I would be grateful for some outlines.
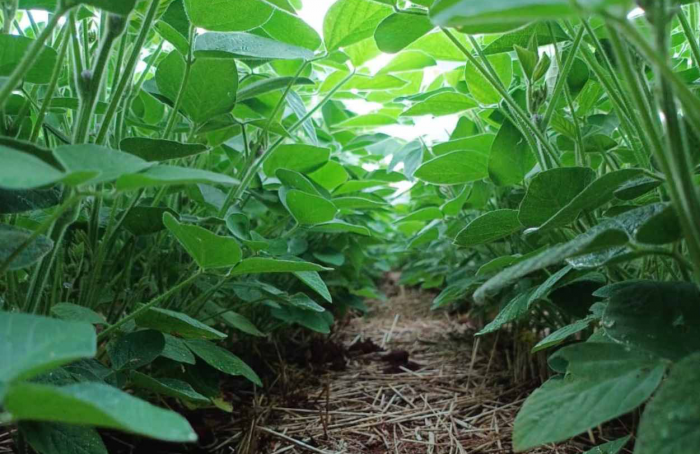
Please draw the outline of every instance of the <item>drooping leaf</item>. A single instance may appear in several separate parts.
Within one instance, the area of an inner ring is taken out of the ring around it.
[[[323,280],[320,276],[318,272],[314,271],[297,271],[293,274],[305,284],[330,303],[332,303],[332,298],[327,286]]]
[[[135,319],[136,325],[144,328],[148,328],[173,335],[185,339],[225,339],[227,335],[209,326],[186,314],[166,309],[158,308],[153,307]]]
[[[165,165],[159,165],[137,174],[125,175],[119,178],[116,183],[117,189],[122,191],[133,190],[151,187],[158,187],[176,185],[204,183],[214,184],[233,185],[238,184],[237,180],[226,175],[209,171],[191,168]]]
[[[56,158],[69,173],[97,172],[97,176],[84,182],[90,184],[97,184],[111,182],[122,176],[139,172],[153,165],[134,155],[105,147],[89,144],[67,145],[57,147],[53,152]]]
[[[165,345],[165,341],[162,333],[155,330],[142,330],[126,334],[114,340],[108,345],[107,350],[112,364],[112,368],[119,371],[136,369],[151,363],[162,353]]]
[[[243,376],[258,386],[262,386],[261,380],[253,370],[239,358],[228,351],[208,341],[202,340],[189,340],[185,342],[195,355],[214,368],[226,374],[236,376]]]
[[[304,271],[327,271],[331,269],[309,262],[259,257],[252,257],[243,260],[232,270],[231,275],[259,274],[266,273],[282,273]]]
[[[426,162],[418,168],[414,174],[414,177],[432,184],[449,185],[462,184],[482,179],[488,177],[488,169],[489,153],[475,150],[462,150],[444,154]]]
[[[38,235],[31,243],[15,256],[9,265],[9,270],[17,270],[29,267],[41,259],[53,249],[54,245],[53,241],[44,235]],[[30,239],[33,233],[29,230],[18,227],[2,224],[0,224],[0,264],[10,258],[24,243]]]
[[[181,380],[169,378],[155,378],[139,372],[131,372],[130,379],[133,384],[139,388],[146,389],[159,394],[201,404],[205,404],[211,402],[208,398],[195,391],[190,384]]]
[[[485,213],[472,221],[456,236],[455,243],[461,246],[468,247],[491,242],[508,236],[521,230],[523,227],[518,219],[518,210],[511,210],[503,209]]]

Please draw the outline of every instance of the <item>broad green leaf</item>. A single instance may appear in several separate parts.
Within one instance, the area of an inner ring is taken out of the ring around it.
[[[372,236],[370,231],[367,227],[350,224],[339,220],[335,220],[327,223],[318,224],[312,227],[309,231],[323,233],[352,233],[364,236]]]
[[[338,0],[328,10],[324,19],[323,28],[323,35],[328,51],[332,51],[342,47],[350,45],[373,36],[378,25],[387,17],[393,13],[393,9],[388,6],[379,4],[369,0]]]
[[[51,309],[51,313],[57,317],[63,320],[77,322],[82,322],[97,325],[106,325],[107,323],[103,316],[89,308],[69,303],[60,303],[52,306]]]
[[[374,188],[380,186],[384,186],[388,184],[388,182],[381,180],[373,180],[349,180],[334,191],[333,195],[337,197],[338,196],[346,194],[350,194],[362,191],[366,189]]]
[[[295,171],[279,168],[275,173],[277,177],[284,186],[285,187],[280,193],[281,201],[286,205],[286,189],[297,189],[303,192],[313,195],[320,196],[322,195],[318,189],[313,184],[310,180],[300,173]]]
[[[29,267],[41,259],[53,249],[54,245],[53,241],[44,235],[39,235],[10,262],[8,269],[13,271]],[[3,224],[0,224],[0,263],[2,263],[15,253],[19,247],[32,237],[33,232],[22,228]]]
[[[331,269],[310,262],[286,260],[261,257],[253,257],[242,260],[231,272],[231,275],[259,274],[266,273],[282,273],[304,271],[327,271]]]
[[[334,266],[339,267],[345,264],[346,259],[344,254],[333,249],[328,248],[321,251],[315,252],[313,254],[318,260],[323,262]]]
[[[466,247],[489,243],[496,240],[504,238],[521,230],[523,227],[518,219],[518,210],[501,209],[485,213],[472,221],[459,233],[455,239],[455,244]]]
[[[112,364],[112,368],[118,371],[136,369],[151,363],[162,353],[165,345],[165,341],[162,333],[155,330],[140,330],[119,337],[108,344],[107,350]]]
[[[502,100],[502,96],[476,68],[473,64],[469,63],[466,67],[465,74],[465,79],[470,93],[475,100],[484,105],[496,105]],[[507,90],[513,78],[513,70],[511,58],[509,54],[499,54],[488,57],[490,64]]]
[[[695,354],[684,359],[673,366],[669,377],[660,388],[658,392],[647,406],[642,416],[634,452],[636,454],[678,454],[694,452],[700,444],[700,403],[697,398],[700,379],[700,354]]]
[[[563,207],[553,216],[540,226],[542,230],[562,227],[574,222],[583,211],[593,210],[611,201],[614,197],[614,192],[627,182],[639,176],[642,172],[640,169],[623,169],[605,174],[588,185],[573,198],[567,205]]]
[[[544,171],[536,175],[531,181],[526,194],[519,208],[519,219],[524,227],[539,227],[566,207],[583,192],[595,178],[596,174],[592,169],[584,167],[572,167],[570,168],[560,168]]]
[[[324,334],[329,334],[333,319],[332,314],[327,311],[321,313],[288,306],[285,306],[278,309],[274,309],[270,312],[275,318],[291,324],[296,324],[317,332]]]
[[[430,9],[430,16],[433,22],[441,26],[454,27],[464,27],[471,33],[498,33],[522,26],[530,22],[541,20],[556,20],[575,14],[576,11],[571,0],[495,0],[487,2],[473,2],[469,0],[437,0]]]
[[[314,82],[310,79],[303,77],[298,78],[286,76],[287,77],[277,77],[262,79],[241,87],[238,92],[238,102],[240,102],[257,97],[264,94],[271,92],[286,89],[290,84],[295,85],[314,85]]]
[[[215,316],[221,320],[225,324],[230,327],[238,330],[247,334],[259,337],[264,337],[265,333],[261,332],[248,318],[236,312],[230,310],[226,311],[222,308],[214,303],[210,301],[206,303],[204,311],[211,316]]]
[[[518,184],[522,182],[527,174],[533,169],[537,161],[530,147],[525,138],[517,127],[510,120],[505,120],[494,140],[489,158],[488,167],[488,173],[491,180],[498,186],[506,186]]]
[[[466,150],[476,150],[484,154],[489,155],[493,145],[494,140],[496,136],[491,134],[480,134],[469,137],[447,141],[433,146],[433,154],[439,156],[453,151]]]
[[[230,185],[236,185],[238,181],[226,175],[208,171],[190,168],[164,165],[159,165],[150,168],[144,172],[136,174],[122,176],[117,181],[116,185],[118,190],[122,191],[133,190],[151,187],[204,183]]]
[[[169,212],[174,215],[176,212],[168,208],[144,206],[135,206],[126,215],[122,224],[123,227],[135,236],[148,235],[156,233],[166,229],[163,223],[163,217],[164,213]]]
[[[6,76],[10,76],[34,43],[34,40],[23,36],[2,34],[0,37],[0,77]],[[47,46],[43,46],[38,55],[36,63],[25,73],[24,80],[29,83],[38,84],[49,84],[53,70],[58,61],[58,53],[52,48]]]
[[[169,378],[155,378],[139,372],[134,371],[130,375],[130,381],[136,386],[140,388],[149,390],[158,394],[201,404],[206,404],[210,402],[208,398],[195,391],[190,384],[181,380]]]
[[[377,74],[385,74],[405,72],[416,71],[429,67],[436,66],[437,64],[436,60],[424,53],[419,51],[404,51],[399,54],[383,67]]]
[[[302,225],[313,225],[328,222],[334,219],[338,210],[331,202],[322,197],[304,192],[296,189],[293,189],[286,192],[284,199],[285,204],[287,208],[297,222]]]
[[[128,153],[92,144],[84,144],[80,145],[66,145],[57,147],[53,152],[56,158],[69,173],[97,172],[97,176],[85,182],[89,184],[97,184],[111,182],[122,176],[140,172],[153,165],[138,157]]]
[[[307,285],[326,300],[330,303],[332,303],[332,298],[328,289],[324,281],[320,276],[318,272],[314,271],[297,271],[293,273],[297,278]]]
[[[242,58],[247,58],[269,60],[294,60],[298,59],[309,60],[314,59],[314,53],[307,49],[276,41],[268,38],[247,33],[221,33],[212,32],[205,33],[197,37],[195,48],[198,52],[206,52],[210,51],[223,52]]]
[[[418,221],[430,221],[436,219],[442,219],[443,217],[442,213],[440,209],[436,207],[425,207],[414,212],[410,214],[400,218],[395,221],[397,223],[411,222]]]
[[[602,322],[608,336],[615,341],[629,347],[644,349],[664,358],[676,360],[700,351],[700,292],[694,284],[677,282],[638,281],[625,286],[612,294],[604,313]]]
[[[159,408],[108,385],[90,382],[58,387],[38,384],[23,383],[9,387],[4,404],[5,408],[17,420],[47,421],[81,425],[87,425],[119,430],[171,442],[193,442],[197,440],[197,435],[185,418],[174,412]]]
[[[477,107],[477,104],[469,97],[460,93],[448,92],[436,94],[425,100],[413,105],[402,113],[401,116],[416,116],[431,115],[435,117],[459,113]]]
[[[230,237],[219,236],[199,226],[181,224],[170,212],[163,215],[163,222],[168,229],[173,234],[188,253],[202,269],[211,269],[232,267],[241,261],[242,257],[242,252],[238,243],[234,238]]]
[[[456,151],[441,155],[426,162],[418,168],[413,176],[428,183],[443,185],[451,185],[467,183],[488,177],[488,170],[489,154],[474,150],[463,150],[461,151]]]
[[[374,33],[374,38],[378,47],[382,52],[391,54],[399,52],[421,37],[430,32],[434,26],[428,17],[421,15],[406,13],[394,13],[382,20],[377,27]]]
[[[515,451],[523,451],[544,444],[563,441],[605,422],[630,412],[645,402],[657,388],[663,378],[666,367],[662,361],[646,353],[610,343],[581,343],[561,349],[550,358],[550,363],[559,370],[566,370],[568,376],[552,378],[529,397],[516,418],[513,440]]]
[[[281,168],[296,171],[302,173],[308,173],[318,169],[328,162],[330,155],[330,149],[303,144],[286,144],[280,146],[272,152],[263,165],[263,169],[266,175],[270,176],[274,176],[276,171]]]
[[[165,346],[161,354],[162,357],[178,362],[186,364],[194,365],[196,361],[194,355],[187,347],[183,340],[168,334],[164,334]]]
[[[336,161],[331,160],[320,168],[312,173],[308,174],[309,179],[316,183],[328,191],[332,191],[347,181],[349,176],[344,167]]]
[[[271,18],[275,8],[261,0],[184,0],[185,7],[188,17],[194,26],[213,31],[226,31],[230,32],[251,30],[264,24]]]
[[[137,0],[124,0],[117,2],[110,0],[71,0],[78,4],[87,5],[117,14],[125,16],[129,15],[135,7]]]
[[[152,162],[157,161],[159,162],[174,159],[179,159],[184,158],[202,153],[209,149],[201,144],[190,144],[161,139],[155,139],[140,137],[124,138],[120,144],[120,149],[125,152],[137,156],[146,161]]]
[[[195,123],[200,124],[216,116],[228,113],[235,107],[238,84],[237,67],[234,59],[226,58],[212,58],[198,57],[192,65],[189,80],[182,98],[181,110]],[[173,102],[177,99],[186,71],[186,61],[178,51],[172,51],[159,65],[156,74],[156,82],[161,93]]]
[[[366,114],[353,117],[334,125],[335,128],[346,129],[355,129],[374,128],[384,126],[395,125],[397,121],[394,117],[383,114],[375,113],[373,114]]]
[[[142,315],[135,319],[136,325],[143,328],[148,328],[173,335],[185,339],[225,339],[227,335],[183,313],[160,308],[151,308]]]
[[[488,334],[497,331],[502,327],[507,324],[517,320],[525,316],[529,310],[531,296],[535,290],[534,288],[516,295],[506,306],[501,309],[495,319],[478,332],[477,336]]]
[[[0,312],[0,382],[11,383],[18,380],[25,380],[82,358],[92,358],[96,353],[96,339],[95,330],[90,324],[64,321],[26,314],[16,313]]]
[[[257,385],[262,386],[261,380],[253,370],[239,358],[228,351],[208,341],[202,340],[189,340],[185,342],[195,355],[214,368],[226,374],[236,376],[242,376]]]
[[[593,318],[587,317],[587,318],[575,321],[574,323],[565,326],[553,332],[543,339],[533,347],[531,353],[533,353],[553,347],[562,343],[569,337],[586,329],[587,329],[594,320]]]
[[[373,209],[385,208],[387,205],[386,201],[364,194],[357,194],[347,197],[339,197],[333,198],[334,205],[339,209],[344,210]]]
[[[275,9],[271,17],[266,23],[262,25],[261,30],[268,36],[278,41],[314,51],[321,47],[323,42],[316,30],[295,14],[291,14],[281,9]]]
[[[503,35],[497,38],[485,47],[483,50],[486,55],[489,55],[506,52],[512,52],[515,45],[527,48],[533,34],[536,35],[539,46],[543,46],[552,44],[552,36],[547,23],[539,22]],[[552,29],[554,33],[555,42],[561,42],[570,40],[570,38],[557,22],[551,22]]]
[[[298,293],[290,297],[287,301],[289,304],[299,309],[317,312],[325,312],[325,309],[304,293]]]
[[[37,157],[31,155],[15,149],[0,145],[0,158],[4,164],[0,168],[0,187],[7,189],[18,190],[34,189],[61,181],[67,175],[48,164]]]
[[[27,421],[19,424],[19,430],[33,449],[40,454],[108,454],[107,448],[96,430],[91,427],[45,422],[33,422]]]
[[[659,213],[655,215],[642,224],[635,233],[635,238],[637,242],[646,244],[659,245],[668,244],[682,240],[683,236],[682,227],[674,206],[669,204]]]
[[[442,31],[437,31],[428,34],[420,38],[406,48],[406,50],[416,50],[424,52],[437,60],[459,62],[463,64],[465,57],[461,51]],[[469,51],[472,47],[463,35],[459,34],[455,38]]]

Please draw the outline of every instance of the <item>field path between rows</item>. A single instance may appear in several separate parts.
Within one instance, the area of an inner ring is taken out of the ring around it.
[[[294,395],[298,405],[273,403],[269,396],[259,397],[259,415],[241,429],[233,430],[228,439],[217,446],[218,452],[279,454],[283,453],[368,454],[511,453],[511,438],[513,422],[518,409],[532,388],[532,384],[515,385],[492,346],[480,348],[473,336],[474,330],[467,319],[429,310],[432,295],[395,288],[395,294],[383,302],[372,302],[369,316],[348,320],[332,338],[337,345],[343,344],[345,352],[331,352],[330,367]],[[554,447],[531,452],[565,454],[582,451]]]

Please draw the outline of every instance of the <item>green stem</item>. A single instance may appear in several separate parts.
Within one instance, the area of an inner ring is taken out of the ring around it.
[[[689,44],[693,58],[693,63],[696,67],[700,68],[700,47],[696,38],[695,33],[692,26],[687,17],[682,7],[678,9],[678,17],[687,41]]]
[[[12,93],[20,84],[22,80],[35,63],[43,49],[44,45],[52,35],[54,30],[58,25],[61,18],[68,10],[59,3],[59,6],[54,14],[50,18],[42,32],[33,42],[20,62],[16,67],[0,89],[0,109],[2,109]]]
[[[159,303],[169,298],[173,295],[187,287],[198,279],[202,273],[201,270],[175,286],[166,292],[156,297],[149,302],[130,314],[109,327],[99,334],[97,338],[98,342],[102,341],[113,332],[121,327],[125,324],[143,314]]]
[[[96,144],[103,144],[110,128],[112,121],[120,103],[123,95],[132,78],[133,73],[140,59],[140,53],[151,29],[161,0],[153,0],[147,12],[138,36],[135,42],[129,59],[117,86],[111,95],[111,101],[105,113],[104,118],[96,139]]]

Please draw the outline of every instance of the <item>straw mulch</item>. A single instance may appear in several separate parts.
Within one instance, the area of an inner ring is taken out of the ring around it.
[[[405,292],[399,293],[385,302],[375,302],[369,316],[351,320],[336,333],[335,339],[346,347],[346,367],[323,371],[320,376],[304,377],[303,372],[286,370],[281,380],[298,373],[295,379],[308,384],[295,391],[291,405],[289,397],[276,399],[273,391],[255,399],[252,414],[245,425],[230,428],[230,434],[215,446],[215,451],[242,454],[267,453],[369,454],[512,453],[511,440],[513,422],[519,408],[533,388],[533,383],[514,384],[499,352],[491,346],[473,340],[473,327],[468,319],[430,312],[428,296],[417,292]],[[535,453],[570,454],[583,452],[583,448],[572,445],[567,447],[552,447],[531,452]]]

